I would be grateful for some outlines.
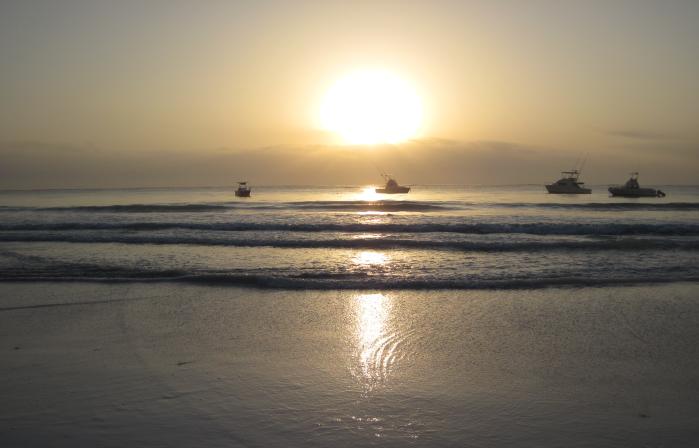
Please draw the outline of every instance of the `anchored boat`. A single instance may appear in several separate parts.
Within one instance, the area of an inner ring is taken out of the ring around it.
[[[376,193],[391,194],[404,194],[410,192],[410,187],[404,186],[399,185],[395,179],[390,175],[386,174],[382,174],[382,176],[386,181],[385,188],[376,188],[375,191]]]
[[[584,183],[579,181],[580,170],[573,170],[571,171],[566,171],[562,172],[562,178],[554,183],[546,185],[545,186],[548,192],[552,194],[591,194],[591,189],[583,187]]]
[[[629,197],[666,197],[665,193],[658,189],[648,188],[641,188],[638,182],[639,172],[634,172],[630,174],[631,176],[624,185],[618,185],[609,187],[608,191],[612,196]]]
[[[243,182],[238,182],[238,187],[235,191],[235,196],[238,197],[250,197],[251,191],[251,189],[247,186],[247,182],[245,181],[241,181]]]

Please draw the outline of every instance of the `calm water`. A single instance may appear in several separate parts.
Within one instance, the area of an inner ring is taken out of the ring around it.
[[[283,288],[352,289],[420,288],[435,289],[507,288],[694,281],[699,279],[699,188],[664,186],[667,198],[625,199],[608,197],[603,186],[594,187],[592,196],[547,195],[542,186],[475,187],[415,187],[409,195],[376,195],[370,187],[253,187],[252,199],[235,199],[232,189],[212,188],[190,189],[75,190],[0,193],[0,279],[5,280],[59,280],[180,281]]]

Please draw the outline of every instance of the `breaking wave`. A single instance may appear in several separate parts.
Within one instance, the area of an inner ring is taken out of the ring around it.
[[[276,203],[256,202],[245,202],[210,204],[141,204],[119,205],[29,208],[25,207],[0,207],[0,211],[40,211],[63,212],[102,213],[183,213],[232,211],[238,209],[271,210],[281,211],[286,210],[351,211],[384,211],[388,212],[447,210],[455,208],[456,203],[443,202],[439,203],[419,201],[400,201],[386,200],[384,201],[311,201]]]
[[[604,235],[615,236],[632,235],[699,236],[699,224],[663,224],[641,223],[627,224],[605,223],[596,224],[572,223],[429,223],[413,224],[381,223],[377,224],[353,223],[293,223],[289,224],[279,223],[210,223],[188,222],[107,222],[92,223],[88,222],[48,222],[38,223],[24,222],[26,223],[0,224],[0,231],[59,231],[104,230],[147,231],[179,229],[209,231],[270,231],[293,232],[348,232],[432,233],[487,234],[575,235],[585,236]]]
[[[528,208],[597,211],[699,211],[699,203],[691,202],[652,203],[648,202],[571,203],[558,203],[494,202],[488,203],[448,201],[379,200],[375,201],[359,200],[347,201],[310,201],[288,202],[242,202],[191,204],[144,204],[89,206],[51,207],[36,208],[0,206],[0,212],[23,211],[78,212],[87,213],[187,213],[232,211],[238,209],[273,210],[362,211],[383,211],[390,212],[411,211],[415,212],[483,208]]]
[[[95,271],[75,268],[64,272],[48,272],[44,270],[33,272],[25,270],[16,273],[4,271],[0,277],[0,282],[39,281],[88,282],[182,282],[212,285],[242,286],[269,289],[296,289],[329,290],[347,289],[358,290],[383,290],[396,289],[419,290],[442,290],[446,289],[461,290],[486,289],[535,289],[553,287],[619,286],[638,284],[650,284],[676,282],[699,282],[699,275],[688,273],[667,274],[652,276],[645,275],[623,277],[619,276],[591,279],[585,276],[526,278],[476,279],[398,278],[376,277],[365,275],[331,274],[296,276],[276,276],[264,274],[230,273],[198,273],[175,271],[157,271],[118,269],[109,272],[103,267]]]
[[[51,207],[38,209],[42,211],[90,212],[99,213],[163,213],[206,212],[225,211],[230,208],[223,205],[203,204],[165,204],[161,205],[155,204],[133,204],[131,205],[88,206],[68,207]]]
[[[203,235],[199,236],[105,233],[94,233],[90,234],[76,233],[55,234],[33,232],[29,233],[8,233],[0,234],[0,241],[9,242],[58,242],[81,243],[103,243],[169,245],[188,245],[244,247],[308,248],[349,249],[371,249],[376,250],[397,249],[447,250],[483,252],[542,251],[566,250],[699,250],[699,240],[683,240],[664,238],[636,238],[632,237],[596,239],[572,241],[448,241],[386,238],[319,239],[306,239],[272,238],[264,239],[246,238],[234,239]]]
[[[641,211],[699,211],[699,203],[689,202],[655,203],[633,202],[610,202],[608,203],[500,203],[486,204],[494,207],[511,208],[533,208],[556,209],[564,209],[594,211],[632,211],[636,210]],[[472,204],[475,205],[483,205],[481,204]]]

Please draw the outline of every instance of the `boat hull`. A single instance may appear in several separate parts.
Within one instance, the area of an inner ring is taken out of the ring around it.
[[[251,192],[250,190],[244,191],[235,190],[235,196],[238,197],[250,197]]]
[[[549,194],[591,194],[591,189],[586,188],[574,187],[573,188],[569,187],[563,187],[556,185],[545,185],[546,188]]]
[[[377,193],[386,194],[404,194],[409,192],[410,191],[410,187],[397,187],[395,188],[388,189],[384,188],[379,188],[375,189],[376,194]]]
[[[637,198],[640,197],[663,197],[666,195],[659,190],[648,188],[629,189],[625,188],[614,187],[610,187],[608,190],[612,196]]]

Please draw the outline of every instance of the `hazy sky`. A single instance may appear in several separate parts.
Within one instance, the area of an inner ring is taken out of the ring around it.
[[[406,183],[489,183],[548,182],[583,154],[590,153],[585,175],[587,182],[621,182],[631,169],[642,169],[642,181],[661,183],[697,183],[699,152],[699,1],[526,1],[396,2],[131,1],[3,0],[0,6],[0,188],[165,185],[220,185],[242,176],[258,183],[360,183],[376,181],[376,165],[400,175]],[[420,139],[400,145],[375,148],[337,146],[338,137],[318,128],[317,114],[324,94],[333,83],[347,73],[364,67],[389,70],[411,83],[423,101],[424,122]]]

